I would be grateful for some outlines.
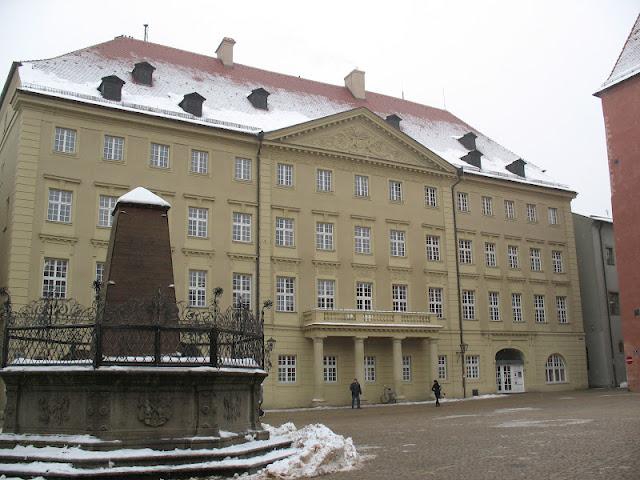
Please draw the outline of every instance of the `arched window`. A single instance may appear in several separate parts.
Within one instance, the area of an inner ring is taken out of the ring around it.
[[[554,354],[549,356],[545,366],[546,374],[546,383],[562,383],[566,382],[565,364],[564,359],[559,354]]]

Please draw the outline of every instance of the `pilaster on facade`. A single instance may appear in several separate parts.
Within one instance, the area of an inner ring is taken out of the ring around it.
[[[258,188],[259,192],[258,211],[259,220],[256,234],[259,244],[258,268],[259,296],[258,306],[262,306],[266,300],[270,300],[275,304],[275,286],[273,282],[274,274],[272,257],[273,245],[272,199],[273,159],[268,155],[269,151],[264,148],[258,161],[259,165]],[[265,323],[275,323],[274,306],[265,313]]]

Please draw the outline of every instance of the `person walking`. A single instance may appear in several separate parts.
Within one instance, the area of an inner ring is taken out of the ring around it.
[[[434,394],[436,401],[435,406],[439,408],[440,404],[439,400],[441,396],[441,387],[436,379],[433,382],[432,390]]]
[[[350,389],[352,397],[352,409],[355,408],[356,403],[359,410],[361,408],[360,399],[360,395],[362,394],[362,390],[360,385],[357,379],[355,377],[353,381],[350,385]]]

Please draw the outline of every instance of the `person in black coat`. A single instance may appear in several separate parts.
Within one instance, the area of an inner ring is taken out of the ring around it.
[[[436,379],[435,381],[434,379],[433,385],[431,390],[433,391],[436,401],[435,405],[436,407],[440,406],[440,404],[439,400],[441,397],[441,387]]]
[[[353,382],[350,385],[350,389],[352,397],[352,409],[355,408],[356,403],[359,410],[361,408],[360,401],[360,395],[362,394],[362,390],[360,385],[357,379],[354,378]]]

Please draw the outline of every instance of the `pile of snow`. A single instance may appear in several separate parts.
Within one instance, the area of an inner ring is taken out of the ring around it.
[[[627,389],[628,387],[628,382],[626,381],[620,383],[619,388],[623,389]]]

